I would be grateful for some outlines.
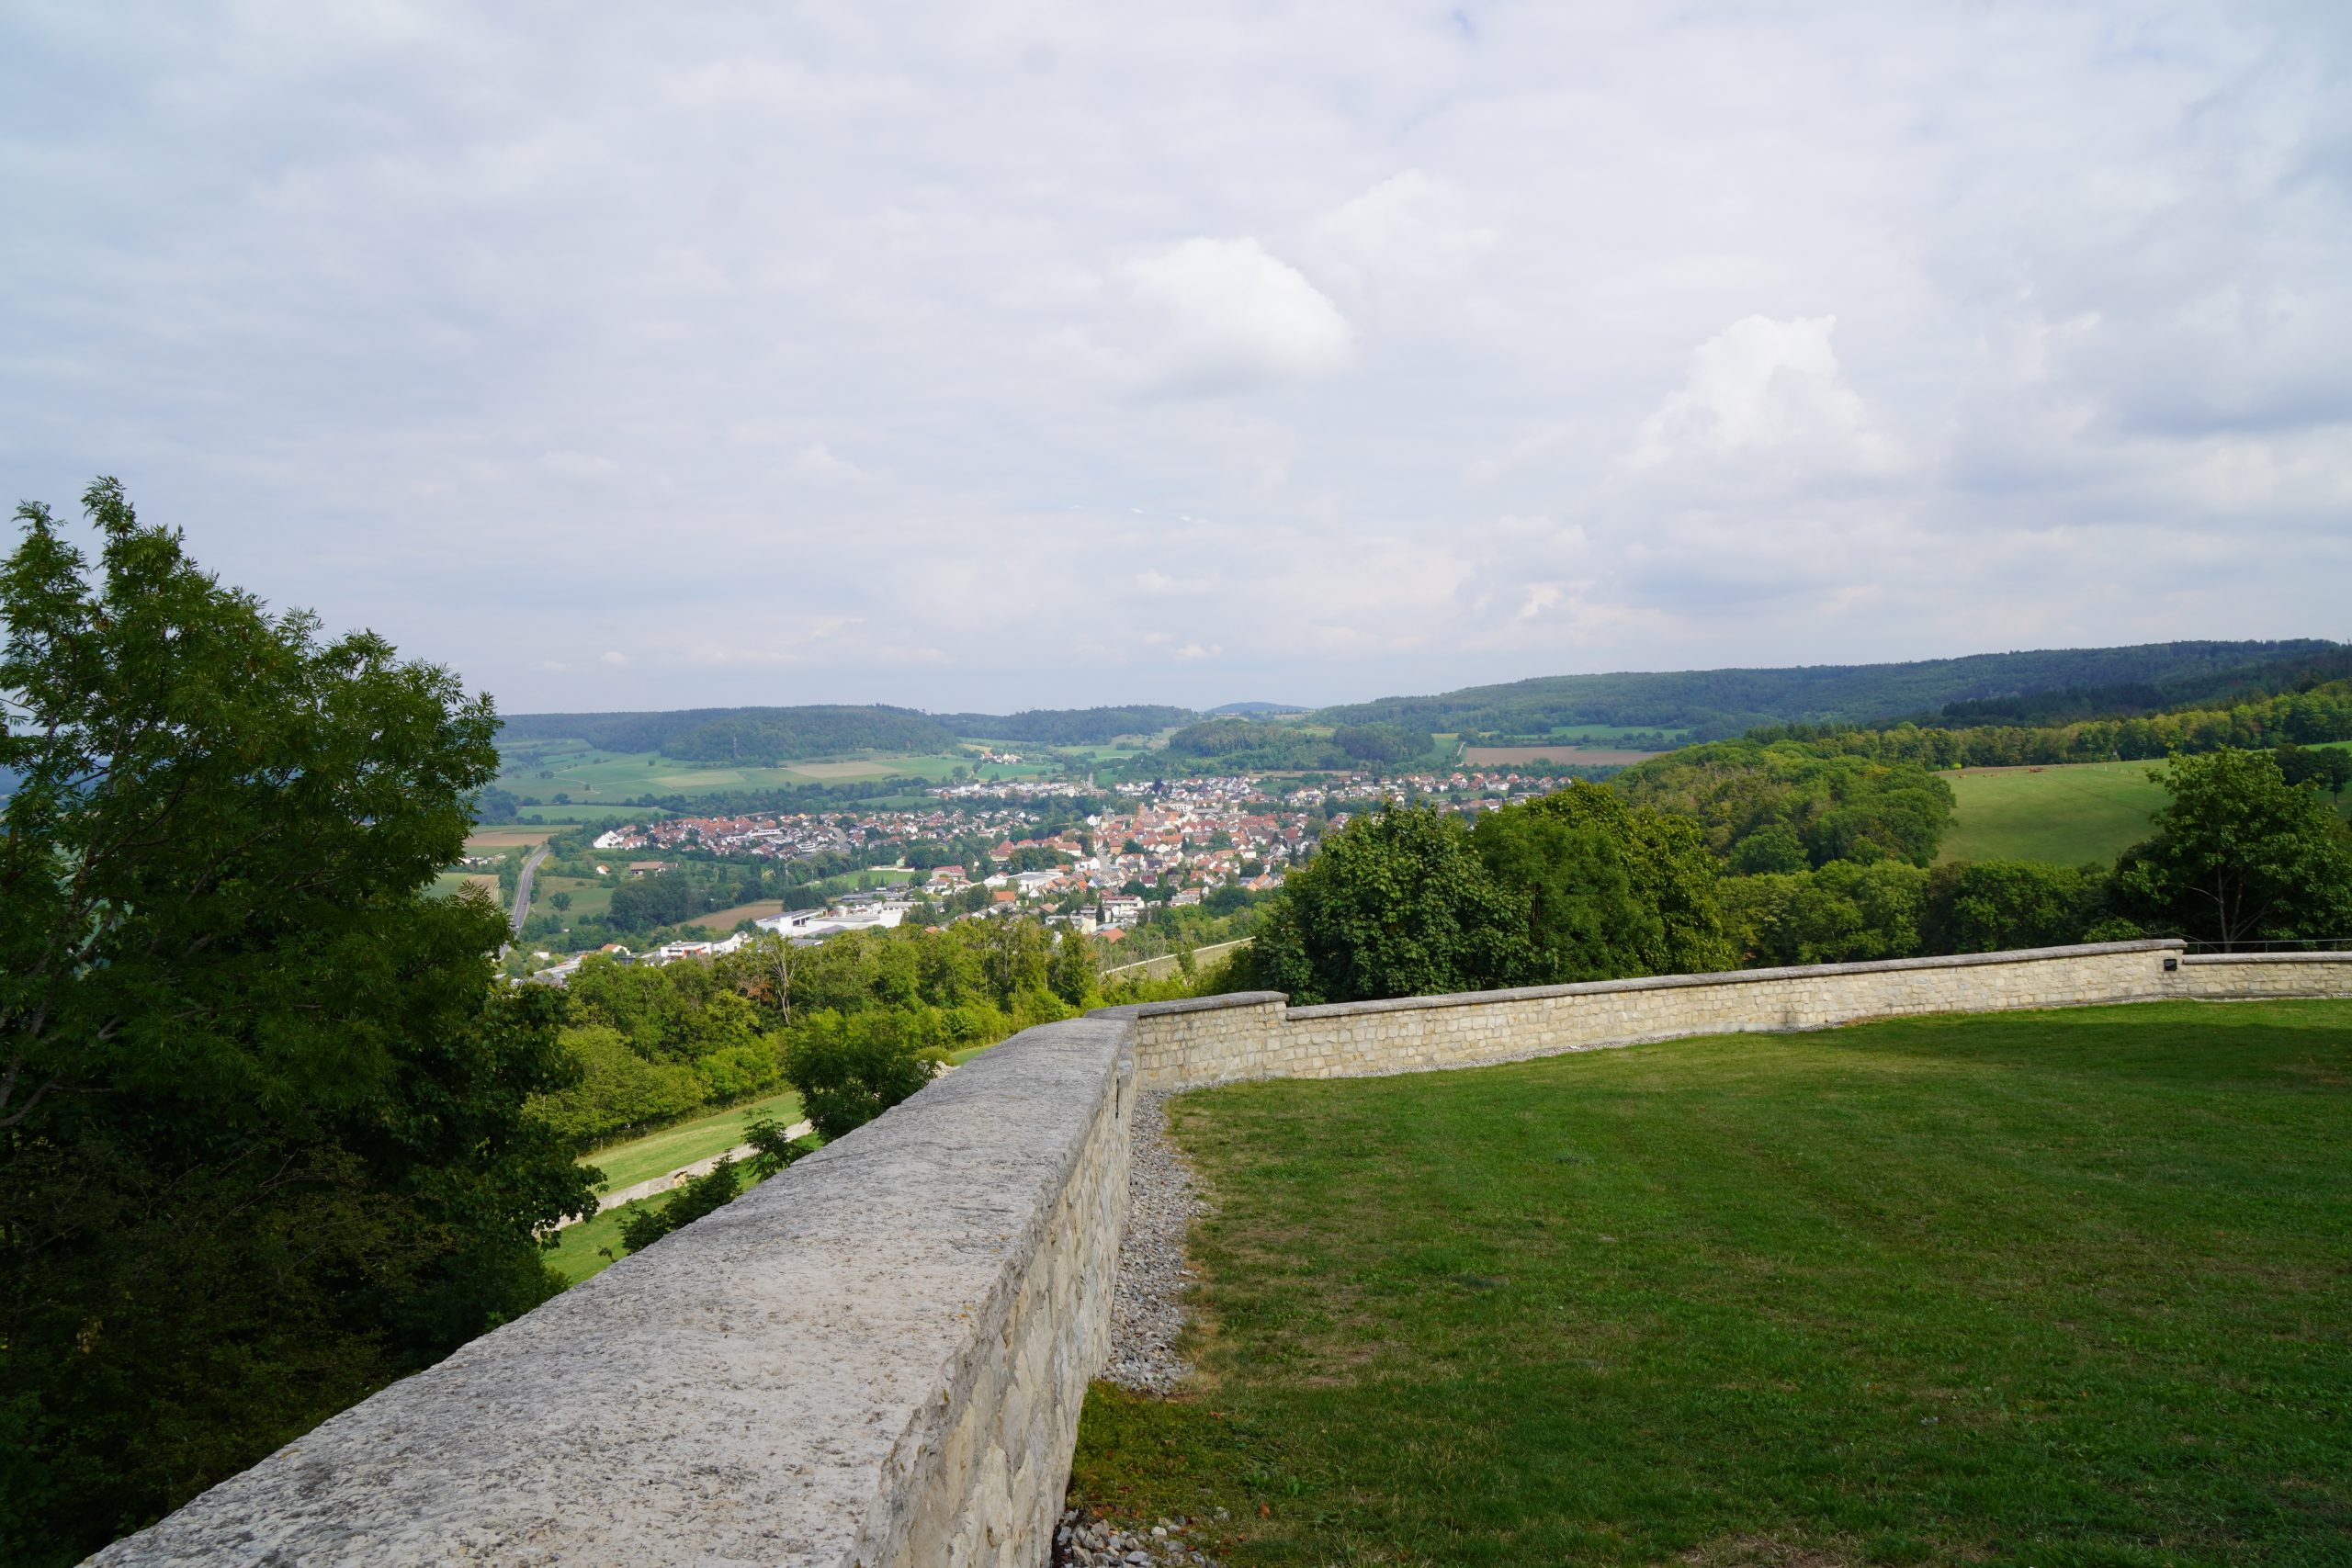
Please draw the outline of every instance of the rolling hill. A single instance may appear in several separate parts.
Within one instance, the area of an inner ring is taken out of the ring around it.
[[[2319,638],[2278,641],[2177,642],[2117,648],[2020,651],[1901,663],[1553,676],[1421,696],[1399,696],[1324,709],[1314,717],[1324,724],[1396,723],[1440,732],[1543,736],[1555,728],[1592,725],[1680,729],[1692,740],[1725,738],[1773,724],[1874,723],[1962,704],[2071,690],[2143,688],[2176,704],[2244,687],[2268,688],[2282,669],[2344,659],[2352,649]]]

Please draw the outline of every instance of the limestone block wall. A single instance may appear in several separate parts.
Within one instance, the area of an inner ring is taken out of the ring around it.
[[[2179,976],[2181,993],[2209,999],[2250,999],[2265,998],[2352,998],[2352,953],[2277,953],[2199,954],[2183,957]]]
[[[2189,978],[2207,973],[2199,959],[2167,971],[2185,945],[2176,941],[2146,941],[1967,955],[1670,976],[1290,1009],[1279,993],[1251,993],[1133,1008],[1138,1081],[1148,1088],[1176,1088],[1249,1077],[1313,1077],[1417,1071],[1706,1033],[1814,1029],[1873,1018],[2135,1001],[2177,995],[2342,995],[2309,989],[2312,973],[2352,974],[2308,963],[2272,990],[2227,992],[2239,972],[2216,968],[2213,990],[2195,991]]]
[[[1079,1020],[1024,1032],[723,1209],[364,1402],[92,1561],[106,1564],[418,1563],[818,1564],[883,1568],[1046,1563],[1087,1385],[1106,1358],[1110,1293],[1124,1223],[1133,1089],[1124,1019]]]
[[[1668,977],[1291,1010],[1278,992],[1123,1008],[1023,1032],[738,1201],[340,1416],[92,1561],[102,1564],[783,1563],[889,1568],[1035,1568],[1046,1562],[1088,1381],[1105,1360],[1111,1293],[1124,1223],[1134,1091],[1249,1077],[1407,1072],[1715,1032],[1806,1030],[1876,1017],[2193,998],[2352,996],[2352,953],[2183,956],[2180,942],[2141,942],[1981,955]]]

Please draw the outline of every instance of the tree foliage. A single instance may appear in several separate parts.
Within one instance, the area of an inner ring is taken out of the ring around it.
[[[1525,898],[1501,884],[1484,863],[1460,818],[1425,807],[1391,807],[1356,818],[1324,840],[1317,856],[1290,874],[1281,895],[1267,907],[1255,941],[1233,973],[1235,983],[1283,990],[1300,1005],[1482,989],[1519,983],[1532,964]]]
[[[2271,753],[2226,750],[2201,756],[2181,756],[2149,774],[2167,790],[2172,800],[2154,816],[2154,835],[2123,853],[2117,869],[2118,896],[2129,914],[2151,929],[2223,944],[2281,940],[2335,939],[2352,933],[2352,838],[2316,786],[2290,784]]]
[[[1949,785],[1915,762],[1881,762],[1860,755],[1827,754],[1792,740],[1768,744],[1744,740],[1693,746],[1632,768],[1612,782],[1631,800],[1701,822],[1710,849],[1736,871],[1795,870],[1799,852],[1806,865],[1821,867],[1833,861],[1894,859],[1922,866],[1931,863],[1954,807]]]
[[[1354,1000],[1724,967],[1734,956],[1716,913],[1713,868],[1695,826],[1626,802],[1598,786],[1578,784],[1558,794],[1490,813],[1472,830],[1458,817],[1424,806],[1388,806],[1325,838],[1321,850],[1263,908],[1253,944],[1235,959],[1221,983],[1283,990],[1297,1003]]]
[[[815,1131],[827,1141],[841,1138],[924,1087],[945,1059],[943,1053],[924,1044],[920,1034],[905,1028],[903,1017],[888,1012],[842,1014],[819,1011],[794,1031],[783,1066]]]
[[[308,614],[274,615],[197,569],[175,533],[139,522],[118,484],[101,479],[85,496],[100,547],[89,560],[43,507],[20,507],[21,540],[0,570],[7,721],[0,764],[20,775],[0,837],[0,1560],[68,1561],[243,1467],[362,1394],[535,1303],[555,1288],[534,1231],[594,1201],[562,1140],[524,1111],[527,1098],[563,1085],[557,996],[492,988],[503,917],[483,897],[428,898],[435,874],[461,852],[470,801],[496,772],[490,705],[368,633],[327,640]]]
[[[1576,784],[1549,795],[1485,815],[1472,832],[1473,842],[1495,879],[1526,897],[1531,983],[1553,984],[1645,975],[1705,972],[1730,966],[1736,957],[1724,931],[1715,896],[1716,869],[1697,823],[1639,807],[1600,784]]]

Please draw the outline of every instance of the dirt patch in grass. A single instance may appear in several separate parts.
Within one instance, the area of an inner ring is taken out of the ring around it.
[[[522,847],[535,847],[549,839],[558,829],[548,827],[502,827],[478,829],[468,836],[467,844],[469,851]]]
[[[691,923],[702,925],[722,934],[731,931],[736,925],[746,919],[754,920],[781,913],[785,907],[783,900],[763,900],[736,906],[708,914],[695,917]]]

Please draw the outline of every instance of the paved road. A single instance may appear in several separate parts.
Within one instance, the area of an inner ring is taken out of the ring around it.
[[[542,843],[528,855],[519,873],[514,904],[510,913],[510,930],[518,937],[529,912],[534,875],[537,868],[548,852],[548,845]]]

